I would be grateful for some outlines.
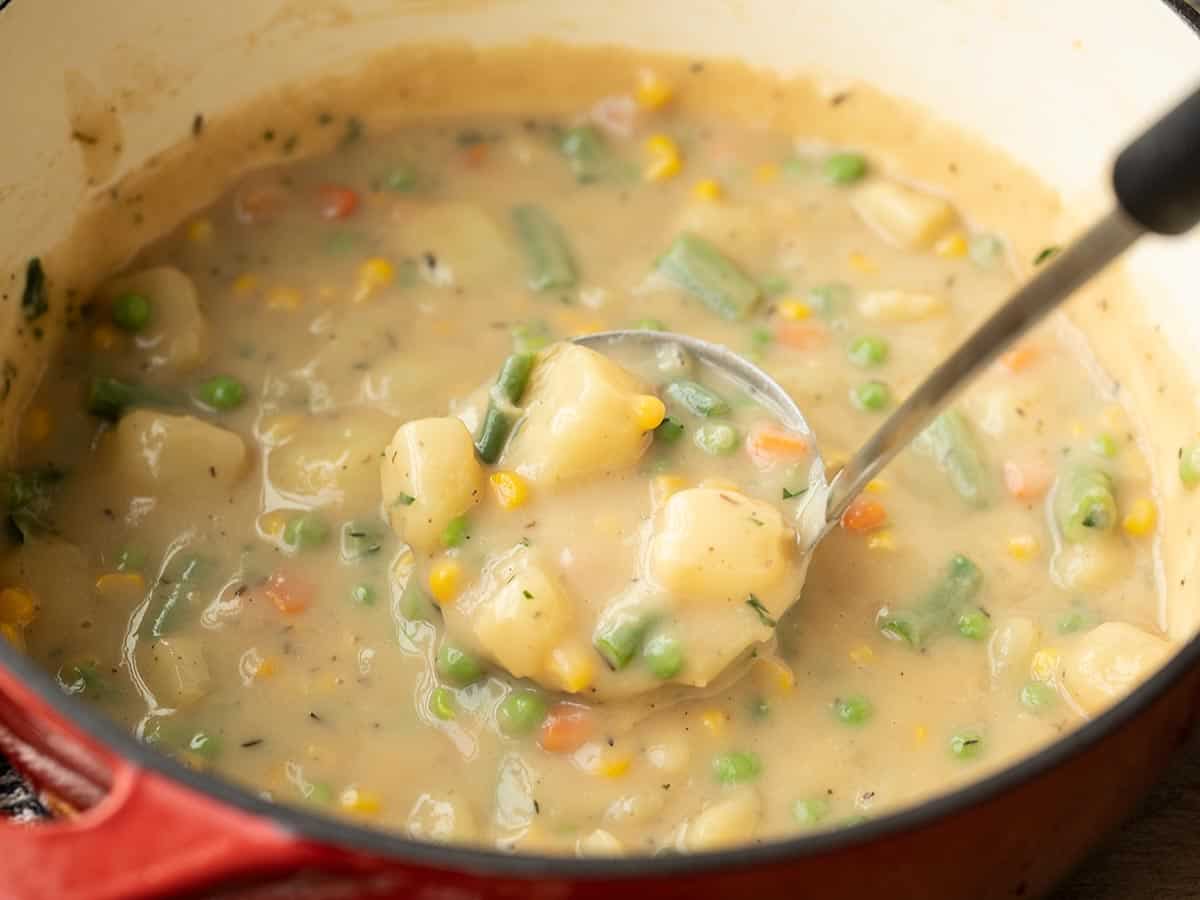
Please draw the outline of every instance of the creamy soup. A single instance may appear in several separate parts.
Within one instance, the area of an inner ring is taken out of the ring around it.
[[[314,114],[307,128],[340,136],[331,153],[299,159],[309,133],[277,131],[267,112],[251,142],[279,148],[277,164],[242,175],[221,200],[145,250],[89,297],[23,421],[18,467],[7,476],[11,544],[0,565],[0,629],[55,674],[63,690],[103,710],[165,753],[249,785],[278,802],[308,805],[428,839],[582,855],[690,851],[844,826],[978,778],[1062,734],[1122,695],[1164,659],[1153,484],[1133,425],[1075,330],[1045,328],[1012,350],[861,495],[808,561],[797,538],[818,445],[830,475],[956,341],[1054,248],[1036,253],[878,155],[807,133],[706,111],[705,67],[652,59],[613,68],[611,96],[550,114],[535,100],[491,113],[450,109],[384,134],[341,112]],[[570,344],[570,338],[620,327],[692,335],[734,348],[775,376],[804,408],[812,434],[788,431],[768,405],[668,343],[642,353]],[[885,114],[876,135],[900,143],[932,126],[908,109],[831,98],[845,119]],[[990,172],[963,164],[961,197],[979,197]],[[1185,453],[1180,475],[1200,482],[1200,454]],[[32,263],[25,297],[36,306],[43,272]],[[1006,183],[1015,204],[1039,210],[1037,196]]]

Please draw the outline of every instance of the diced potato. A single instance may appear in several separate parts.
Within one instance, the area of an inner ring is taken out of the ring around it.
[[[920,321],[942,313],[946,307],[943,299],[934,295],[896,290],[881,290],[865,293],[858,302],[859,312],[869,320],[884,322],[909,322]]]
[[[150,642],[144,642],[139,646],[138,667],[141,674],[161,704],[169,706],[185,706],[202,698],[209,690],[211,683],[210,672],[200,639],[190,636],[174,636]]]
[[[1072,697],[1087,714],[1094,715],[1125,695],[1148,677],[1167,660],[1172,650],[1171,643],[1127,623],[1109,621],[1079,636],[1063,652],[1063,685]]]
[[[429,553],[437,548],[444,529],[452,519],[465,513],[481,499],[485,475],[475,456],[473,440],[463,423],[458,418],[442,417],[417,420],[406,423],[399,428],[385,450],[381,471],[382,492],[392,528],[396,533],[420,552]]]
[[[901,247],[911,249],[928,247],[944,232],[955,223],[955,213],[948,202],[939,197],[883,179],[871,179],[854,190],[851,201],[855,210],[865,223],[887,240]]]
[[[495,568],[486,590],[490,591],[474,612],[474,634],[486,653],[515,677],[530,677],[540,673],[548,654],[560,641],[572,617],[570,600],[558,579],[531,551],[519,546],[503,564]]]
[[[711,488],[692,488],[672,495],[658,514],[650,546],[649,563],[652,575],[664,588],[680,598],[719,601],[735,598],[740,602],[751,592],[763,592],[779,582],[786,572],[791,551],[791,534],[774,506],[735,491]]]
[[[651,765],[665,773],[674,773],[683,771],[688,765],[690,761],[690,747],[685,737],[680,734],[664,734],[662,738],[647,746],[645,752],[647,760]]]
[[[151,302],[152,311],[148,326],[136,336],[136,345],[145,352],[152,367],[167,367],[182,372],[196,368],[209,357],[209,339],[207,322],[200,310],[196,288],[191,278],[176,268],[165,266],[146,270],[115,279],[104,286],[100,292],[102,301],[109,303],[126,294],[132,293],[144,296]]]
[[[1022,616],[1014,616],[1000,623],[989,641],[988,650],[989,667],[993,681],[1007,686],[1024,681],[1029,665],[1040,636],[1038,627],[1033,620]]]
[[[578,857],[595,857],[618,856],[623,854],[624,850],[622,843],[608,831],[601,829],[597,829],[580,838],[576,842],[576,852]]]
[[[348,514],[370,514],[380,498],[379,466],[382,452],[395,430],[395,420],[377,412],[361,410],[356,412],[306,420],[286,443],[271,449],[267,459],[267,477],[278,492],[306,505],[337,505]]]
[[[398,250],[406,257],[422,257],[431,253],[435,259],[438,273],[444,277],[446,284],[485,287],[508,283],[520,284],[521,264],[513,246],[497,223],[479,207],[464,202],[397,206],[395,236]]]
[[[639,460],[651,441],[651,434],[639,427],[634,399],[650,392],[648,387],[606,356],[576,344],[558,344],[543,355],[534,368],[525,397],[526,411],[503,457],[503,467],[513,469],[534,483],[555,485],[629,469]]]
[[[683,841],[687,849],[695,851],[714,849],[726,846],[745,843],[753,837],[761,815],[761,801],[758,794],[753,788],[743,787],[705,809],[689,823],[683,836]]]
[[[474,815],[465,801],[458,797],[436,797],[425,792],[417,800],[409,814],[407,821],[407,831],[412,838],[435,843],[455,843],[472,842],[477,838],[478,828]]]
[[[1127,576],[1133,564],[1132,552],[1118,534],[1099,536],[1075,543],[1064,543],[1053,556],[1051,563],[1051,575],[1059,586],[1072,593],[1089,593],[1103,590]]]
[[[128,485],[133,493],[203,497],[215,489],[227,490],[245,474],[250,461],[243,439],[232,432],[191,416],[175,416],[144,409],[135,409],[121,419],[115,431],[113,448],[119,481]]]

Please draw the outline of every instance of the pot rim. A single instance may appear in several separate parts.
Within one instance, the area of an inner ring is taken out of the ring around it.
[[[977,781],[922,802],[853,826],[762,843],[699,853],[581,859],[576,857],[510,853],[468,845],[442,845],[415,841],[400,833],[367,827],[288,804],[265,800],[249,789],[217,775],[193,770],[136,739],[130,732],[61,690],[50,674],[0,638],[0,665],[17,676],[45,703],[87,735],[138,766],[252,816],[273,822],[297,837],[394,861],[487,877],[538,879],[614,880],[702,873],[793,861],[866,844],[899,833],[916,830],[958,814],[1028,782],[1074,759],[1134,720],[1193,669],[1200,668],[1200,632],[1181,646],[1164,667],[1103,713],[1040,750]],[[1199,36],[1200,0],[1160,0]]]

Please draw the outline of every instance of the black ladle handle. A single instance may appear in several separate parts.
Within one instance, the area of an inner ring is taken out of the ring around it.
[[[1118,201],[1123,211],[1146,231],[1164,235],[1182,234],[1200,222],[1200,87],[1125,149],[1116,160],[1113,171],[1113,186]]]

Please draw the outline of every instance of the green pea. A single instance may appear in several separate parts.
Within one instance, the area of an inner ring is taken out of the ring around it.
[[[1085,609],[1074,608],[1060,616],[1056,624],[1057,630],[1060,634],[1069,634],[1084,630],[1092,626],[1095,621],[1094,615]]]
[[[322,545],[327,541],[330,533],[329,525],[319,513],[309,512],[292,517],[287,523],[284,529],[283,538],[285,544],[295,550],[313,549]]]
[[[1188,488],[1193,488],[1200,484],[1200,441],[1181,449],[1179,455],[1179,474],[1182,484]]]
[[[830,811],[830,806],[827,800],[819,797],[796,800],[792,806],[792,815],[797,824],[806,827],[814,827],[827,817]]]
[[[351,598],[357,604],[363,606],[373,606],[375,602],[376,593],[374,588],[367,584],[360,583],[353,586],[351,590]]]
[[[698,448],[711,455],[725,455],[735,451],[740,441],[740,436],[737,430],[733,426],[723,423],[706,423],[699,426],[694,432],[693,441]]]
[[[828,318],[838,315],[850,300],[851,292],[850,286],[842,282],[830,282],[811,287],[806,294],[807,302],[813,310],[823,317]]]
[[[664,322],[659,319],[650,317],[637,320],[631,327],[635,330],[641,330],[661,332],[669,330]]]
[[[712,764],[714,775],[717,781],[723,784],[736,784],[754,780],[761,773],[762,767],[761,761],[757,754],[750,752],[731,752],[715,756]]]
[[[888,342],[883,337],[866,335],[856,339],[849,345],[848,356],[851,362],[862,368],[868,368],[880,365],[887,361],[890,349]]]
[[[667,417],[654,429],[654,440],[658,443],[669,445],[676,443],[683,434],[685,429],[684,425],[677,421]]]
[[[321,782],[306,782],[299,789],[302,799],[308,802],[320,805],[327,805],[333,801],[333,790],[327,783]]]
[[[822,167],[822,172],[825,179],[833,184],[848,185],[857,182],[867,173],[867,161],[861,154],[851,153],[837,153],[826,158]]]
[[[1111,434],[1103,433],[1095,437],[1090,444],[1090,449],[1096,454],[1106,458],[1112,458],[1116,456],[1119,448],[1116,440]]]
[[[453,691],[445,687],[439,686],[434,689],[430,697],[430,710],[435,717],[444,721],[455,719],[457,709]]]
[[[466,516],[459,516],[450,520],[445,527],[442,534],[442,542],[445,547],[452,548],[461,546],[469,537],[469,524]]]
[[[446,643],[439,648],[436,661],[436,668],[441,677],[455,686],[462,687],[480,680],[484,675],[484,667],[482,661],[473,654],[452,644]]]
[[[400,192],[409,192],[415,189],[418,183],[418,173],[413,166],[406,164],[399,164],[384,177],[383,184],[389,190]]]
[[[546,714],[546,704],[540,695],[530,690],[513,690],[498,706],[496,716],[498,726],[503,734],[514,737],[529,734],[541,724]]]
[[[234,377],[226,375],[217,375],[201,384],[199,390],[200,400],[206,405],[216,410],[227,411],[237,408],[245,401],[245,389],[243,384]]]
[[[128,571],[139,571],[144,567],[146,560],[146,553],[143,548],[131,545],[127,545],[121,549],[118,555],[116,565],[116,569],[123,572]]]
[[[660,632],[650,637],[642,646],[642,654],[652,674],[657,678],[665,680],[675,677],[683,668],[684,660],[682,644],[675,636]]]
[[[865,411],[880,411],[886,408],[891,402],[891,392],[889,387],[883,382],[876,380],[870,380],[854,387],[851,391],[851,401],[856,408]]]
[[[204,731],[196,731],[189,739],[186,746],[187,751],[207,759],[212,759],[220,754],[221,742],[218,738]]]
[[[978,731],[969,729],[953,734],[949,743],[951,754],[961,760],[969,760],[977,757],[984,751],[984,743],[982,735]]]
[[[1043,682],[1037,681],[1029,681],[1022,687],[1019,695],[1020,701],[1025,707],[1035,712],[1040,712],[1053,705],[1057,702],[1058,696],[1053,687]]]
[[[152,305],[150,300],[143,295],[131,292],[122,295],[114,300],[111,311],[111,317],[114,324],[127,332],[134,333],[142,331],[149,323],[152,317]]]
[[[832,706],[835,716],[842,722],[848,725],[856,726],[864,724],[871,716],[873,712],[872,704],[866,697],[858,695],[835,699]]]
[[[981,640],[986,637],[990,629],[990,622],[986,614],[978,608],[965,610],[960,613],[957,619],[956,626],[960,635],[971,640]]]

